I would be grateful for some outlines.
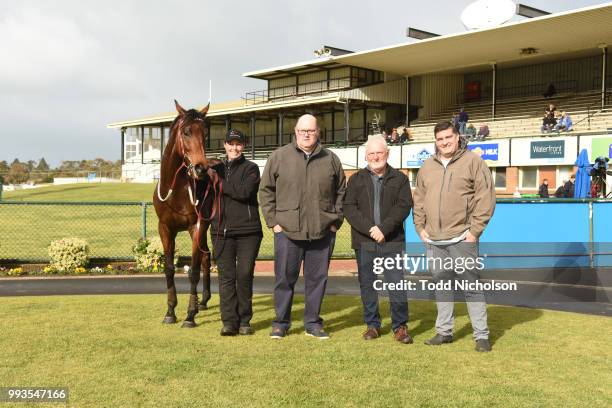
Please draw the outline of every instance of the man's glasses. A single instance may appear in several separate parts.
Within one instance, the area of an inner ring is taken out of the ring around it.
[[[316,134],[317,130],[318,129],[299,129],[295,131],[298,135],[303,136],[309,134],[307,135],[312,135]]]
[[[367,157],[373,158],[374,157],[381,157],[385,156],[386,152],[382,151],[383,152],[369,152],[367,153]]]

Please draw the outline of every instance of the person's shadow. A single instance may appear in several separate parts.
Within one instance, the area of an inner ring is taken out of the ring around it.
[[[330,332],[337,332],[359,326],[365,327],[363,320],[363,309],[359,296],[347,295],[329,295],[324,298],[321,313],[324,319],[324,328]],[[492,345],[515,326],[540,318],[544,312],[538,309],[508,306],[488,305],[487,310],[490,335],[489,339]],[[414,338],[434,329],[437,312],[435,300],[409,300],[409,332]],[[254,295],[253,302],[253,319],[251,325],[255,331],[270,329],[272,322],[269,312],[274,310],[273,295]],[[297,294],[294,298],[291,318],[292,322],[291,332],[303,332],[303,325],[304,297]],[[379,309],[383,323],[381,334],[391,333],[389,299],[381,296],[379,300]],[[456,327],[453,336],[455,341],[472,335],[472,327],[469,321],[461,327]],[[455,307],[455,318],[467,316],[467,305],[463,302],[456,302]],[[212,323],[221,321],[217,310],[209,310],[204,313],[207,322]],[[259,319],[263,314],[267,317]]]
[[[487,305],[487,321],[490,333],[488,338],[492,346],[496,341],[504,336],[506,332],[510,330],[515,326],[539,319],[543,314],[542,310],[521,307],[509,306]],[[472,336],[473,330],[469,322],[454,332],[454,340],[458,340],[468,336]],[[457,303],[455,306],[455,317],[467,315],[467,307],[465,303]],[[435,326],[435,313],[433,321]]]

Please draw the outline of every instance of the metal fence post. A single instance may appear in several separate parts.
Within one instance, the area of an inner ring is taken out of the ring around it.
[[[594,230],[593,207],[593,202],[591,199],[588,204],[589,212],[589,221],[588,219],[589,225],[589,264],[590,268],[594,268]]]
[[[147,204],[146,202],[142,202],[142,239],[145,240],[147,239],[147,225],[146,227],[147,221],[147,214],[146,216],[147,208]]]

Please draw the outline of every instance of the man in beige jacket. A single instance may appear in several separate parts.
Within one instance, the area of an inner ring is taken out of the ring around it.
[[[472,284],[478,280],[478,240],[493,214],[495,206],[495,190],[490,171],[483,160],[477,155],[466,149],[467,143],[459,134],[451,122],[444,121],[437,124],[434,129],[436,153],[426,161],[418,172],[416,189],[413,195],[414,204],[413,215],[416,231],[426,244],[428,265],[435,282],[454,282],[457,278]],[[483,292],[478,290],[465,290],[465,296],[476,343],[476,351],[490,351],[486,306]],[[437,345],[453,342],[452,332],[454,321],[454,302],[452,290],[436,290],[436,298],[438,313],[436,324],[436,335],[425,343],[429,345]],[[449,267],[447,260],[452,260],[453,268]],[[466,263],[467,258],[473,260]]]

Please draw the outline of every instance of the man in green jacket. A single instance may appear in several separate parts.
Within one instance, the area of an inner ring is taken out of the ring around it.
[[[493,214],[495,206],[495,190],[490,171],[483,160],[476,154],[466,149],[467,142],[460,136],[451,122],[444,121],[437,124],[434,129],[436,153],[424,162],[417,176],[417,185],[413,194],[414,204],[413,215],[416,232],[426,244],[428,266],[435,282],[449,282],[458,278],[471,284],[477,281],[480,263],[476,262],[478,257],[478,240]],[[465,295],[468,311],[474,332],[477,351],[490,351],[489,334],[485,299],[482,290],[466,290]],[[425,343],[429,345],[437,345],[453,342],[452,332],[454,320],[452,291],[436,290],[436,298],[438,313],[436,324],[436,335]],[[452,267],[445,261],[452,260]]]
[[[289,328],[294,289],[303,262],[305,286],[304,322],[306,334],[321,339],[326,339],[330,336],[324,331],[320,311],[327,281],[329,263],[335,243],[335,236],[343,221],[342,204],[344,196],[346,180],[339,157],[319,143],[319,128],[315,117],[307,114],[300,117],[295,127],[295,141],[274,151],[267,160],[260,184],[260,200],[262,210],[267,226],[274,230],[275,270],[275,286],[274,295],[276,318],[273,322],[271,337],[277,339],[285,337]]]

